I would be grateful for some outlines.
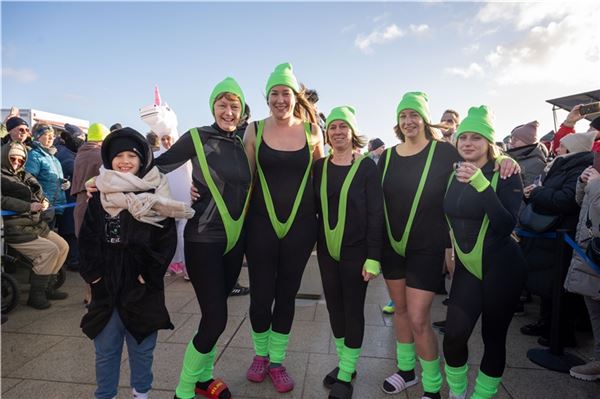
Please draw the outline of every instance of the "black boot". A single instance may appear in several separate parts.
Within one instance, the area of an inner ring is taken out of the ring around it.
[[[48,275],[38,275],[32,272],[30,279],[30,291],[28,300],[27,305],[36,309],[48,309],[51,305],[46,296],[46,290],[50,276]]]
[[[52,300],[61,300],[66,299],[69,295],[65,292],[59,291],[58,290],[55,286],[57,282],[57,275],[55,274],[50,276],[46,290],[46,295],[47,299]]]

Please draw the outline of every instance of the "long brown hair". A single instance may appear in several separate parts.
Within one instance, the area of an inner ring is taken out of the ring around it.
[[[316,110],[314,106],[306,97],[306,87],[301,83],[299,92],[295,94],[296,99],[296,103],[293,112],[294,117],[309,122],[313,124],[317,124],[317,114]]]

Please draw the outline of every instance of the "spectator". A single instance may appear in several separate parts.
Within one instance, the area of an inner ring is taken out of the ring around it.
[[[579,211],[579,206],[575,199],[576,181],[585,168],[592,164],[594,156],[591,152],[595,133],[570,134],[562,139],[556,152],[558,156],[543,170],[545,174],[540,185],[534,184],[525,187],[523,191],[527,203],[531,203],[535,212],[547,215],[555,215],[559,221],[553,228],[574,231],[576,227]],[[528,265],[527,288],[532,294],[540,295],[542,299],[541,321],[522,327],[521,332],[527,335],[542,335],[539,344],[547,344],[549,340],[552,290],[555,243],[554,239],[522,237],[520,243]],[[572,315],[567,314],[561,327],[561,343],[566,346],[575,346],[575,340]],[[569,251],[566,257],[572,256]]]
[[[552,143],[552,150],[555,154],[560,145],[562,138],[570,134],[575,133],[575,126],[578,121],[584,119],[584,115],[580,114],[579,110],[582,104],[574,106],[567,116],[565,120],[561,125],[559,129],[554,136]],[[593,131],[597,133],[594,142],[592,151],[596,152],[600,152],[600,116],[594,119],[589,125],[588,132],[592,132]]]
[[[6,144],[12,141],[15,141],[25,143],[27,146],[30,145],[31,140],[30,138],[31,134],[28,123],[23,119],[18,116],[14,116],[7,119],[5,125],[8,134],[1,139],[1,144]]]
[[[377,164],[381,156],[381,155],[385,150],[385,146],[384,142],[380,139],[378,138],[374,138],[368,142],[367,148],[369,157]]]
[[[111,131],[109,132],[112,132],[116,130],[122,129],[123,128],[121,124],[122,123],[116,123],[112,125],[111,125],[109,130]]]
[[[510,137],[510,147],[507,154],[517,161],[521,169],[521,174],[524,186],[528,186],[534,183],[535,179],[539,177],[543,171],[548,157],[548,152],[545,146],[537,141],[537,129],[540,125],[536,120],[523,125],[518,126],[512,130]]]
[[[49,299],[65,299],[67,294],[56,290],[54,286],[56,279],[56,275],[65,261],[68,251],[68,244],[57,234],[50,230],[47,224],[41,219],[41,212],[48,208],[49,204],[43,193],[41,186],[34,176],[25,171],[24,166],[28,156],[25,145],[16,141],[2,146],[0,155],[1,163],[1,206],[2,210],[14,211],[16,215],[3,217],[4,221],[4,231],[6,243],[25,256],[31,259],[33,266],[30,282],[31,286],[27,305],[36,309],[45,309],[50,307]]]
[[[60,161],[63,171],[64,176],[72,185],[74,162],[77,150],[84,143],[85,133],[75,125],[65,124],[65,129],[55,141],[55,146],[57,149],[56,158]],[[74,225],[74,207],[69,207],[64,209],[62,216],[57,216],[57,221],[58,233],[69,243],[69,253],[66,262],[67,269],[74,271],[78,271],[78,248]],[[66,203],[75,203],[75,197],[66,192]]]
[[[600,275],[589,266],[578,254],[574,253],[564,286],[568,291],[583,294],[591,321],[594,339],[594,354],[595,360],[579,366],[572,367],[569,374],[576,378],[589,381],[600,379]],[[576,200],[581,207],[577,229],[576,240],[581,247],[585,250],[593,237],[600,238],[600,173],[592,167],[587,167],[577,181]],[[592,226],[587,226],[589,221]]]
[[[458,112],[452,109],[447,109],[443,114],[441,118],[441,122],[447,127],[444,129],[440,129],[443,136],[444,141],[453,144],[454,142],[453,136],[457,128],[460,123],[460,116]]]
[[[146,138],[153,152],[154,153],[158,153],[156,152],[160,151],[160,147],[161,141],[158,135],[152,131],[151,131],[146,134]]]
[[[55,136],[54,130],[50,125],[42,124],[35,124],[32,130],[34,141],[25,166],[25,170],[36,178],[41,185],[47,200],[49,201],[51,207],[54,207],[66,204],[66,196],[64,190],[70,189],[70,181],[64,178],[62,167],[59,160],[56,158],[57,148],[53,145]],[[43,217],[49,222],[51,228],[53,228],[56,221],[54,215],[62,215],[65,209],[57,208]]]

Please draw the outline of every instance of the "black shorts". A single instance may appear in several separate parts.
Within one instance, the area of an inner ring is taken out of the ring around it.
[[[388,245],[384,245],[381,264],[383,275],[386,280],[393,280],[406,279],[406,285],[409,287],[434,292],[439,288],[445,254],[445,248],[420,250],[407,250],[406,257],[403,257],[398,254]]]

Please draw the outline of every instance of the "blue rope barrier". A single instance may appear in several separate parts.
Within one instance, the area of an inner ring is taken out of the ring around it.
[[[521,237],[532,238],[544,238],[551,239],[556,238],[557,234],[555,231],[540,233],[533,232],[526,230],[518,228],[514,230],[516,234]]]
[[[596,273],[600,274],[600,267],[593,262],[587,255],[583,250],[568,234],[564,234],[564,239],[577,253]]]
[[[76,203],[74,202],[72,203],[68,203],[63,205],[59,205],[53,206],[48,208],[48,210],[53,209],[63,209],[73,207],[75,207]],[[18,214],[14,211],[2,210],[0,214],[0,216],[10,216]]]

